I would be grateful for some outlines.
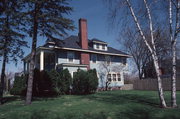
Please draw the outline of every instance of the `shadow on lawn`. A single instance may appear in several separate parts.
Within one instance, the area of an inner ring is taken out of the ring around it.
[[[104,93],[100,93],[97,95],[91,95],[84,98],[88,98],[92,100],[101,101],[107,103],[119,105],[119,104],[134,103],[139,103],[145,105],[151,106],[154,107],[159,107],[159,103],[158,103],[157,99],[153,99],[150,97],[145,96],[141,96],[134,94],[116,94],[110,93],[112,94],[108,93],[109,94]]]
[[[2,102],[3,104],[6,103],[18,100],[19,99],[23,100],[24,98],[23,97],[15,96],[11,96],[7,97],[3,97],[3,101]]]

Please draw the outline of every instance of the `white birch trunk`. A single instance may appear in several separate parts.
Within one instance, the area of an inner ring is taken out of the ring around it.
[[[173,38],[172,25],[172,2],[173,1],[169,0],[169,16],[170,32],[170,36],[172,44],[171,43],[172,47],[171,45],[172,49],[172,72],[171,87],[171,105],[173,108],[177,107],[176,98],[176,57],[177,59],[176,52],[176,47],[177,39],[179,24],[179,17],[180,13],[179,15],[180,1],[178,0],[177,1],[177,6],[175,6],[176,8],[176,24],[174,36]]]
[[[138,29],[140,34],[143,39],[143,40],[151,53],[153,60],[154,65],[157,77],[158,85],[158,92],[160,100],[161,106],[164,108],[168,107],[166,105],[166,103],[164,97],[164,95],[162,85],[162,81],[160,75],[158,60],[157,53],[156,55],[156,50],[154,42],[153,32],[152,23],[150,11],[148,6],[147,5],[146,0],[144,0],[144,1],[146,8],[146,9],[148,13],[149,22],[151,34],[151,38],[152,48],[150,45],[147,41],[145,36],[141,28],[136,16],[132,7],[129,1],[130,0],[126,0],[127,3],[130,10],[131,14]]]

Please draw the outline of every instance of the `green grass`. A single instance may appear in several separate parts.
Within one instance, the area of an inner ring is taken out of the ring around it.
[[[0,106],[0,118],[3,119],[180,119],[180,108],[174,109],[162,109],[159,107],[159,103],[158,99],[157,92],[153,91],[110,91],[106,92],[101,92],[94,94],[90,95],[82,96],[67,95],[55,98],[36,98],[31,105],[28,106],[24,105],[24,101],[17,97],[6,97],[7,101],[4,105]],[[167,103],[170,105],[170,92],[166,92],[165,95]],[[180,104],[180,92],[177,92],[177,103]]]

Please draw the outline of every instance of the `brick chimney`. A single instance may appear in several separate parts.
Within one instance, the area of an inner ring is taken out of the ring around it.
[[[88,49],[88,42],[87,27],[87,20],[85,19],[79,19],[79,32],[80,44],[82,49]],[[87,53],[81,52],[81,58],[80,62],[81,64],[85,64],[88,65],[87,69],[90,69],[89,62],[90,58],[89,53]]]

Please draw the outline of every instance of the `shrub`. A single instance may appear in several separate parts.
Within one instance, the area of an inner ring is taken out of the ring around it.
[[[94,70],[85,71],[81,70],[80,70],[74,74],[73,83],[73,93],[76,94],[87,94],[94,93],[96,91],[98,84],[98,80],[95,68]]]
[[[52,70],[49,72],[49,76],[52,82],[52,87],[55,93],[59,95],[62,94],[68,94],[70,90],[70,85],[71,87],[72,81],[71,75],[68,70],[69,69],[66,69],[62,70],[59,74],[56,70]]]
[[[34,75],[33,88],[33,95],[36,96],[49,96],[54,95],[53,89],[52,86],[52,82],[49,76],[49,73],[46,71],[39,71],[39,69],[35,69],[34,71]]]
[[[60,78],[61,86],[60,86],[62,94],[69,94],[70,92],[70,88],[72,84],[72,79],[71,74],[70,74],[68,69],[65,69],[61,71],[60,74]]]
[[[15,95],[25,95],[26,85],[27,76],[25,75],[21,75],[23,76],[15,76],[14,84],[12,89],[10,90],[10,94]]]

